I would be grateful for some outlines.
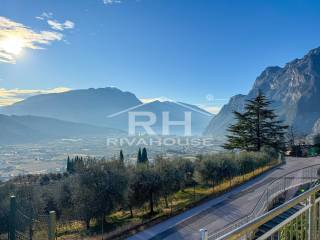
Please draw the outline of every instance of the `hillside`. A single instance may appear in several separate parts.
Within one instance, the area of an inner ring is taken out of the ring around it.
[[[97,136],[107,136],[118,135],[122,133],[117,130],[83,124],[64,121],[59,120],[50,118],[43,117],[29,116],[9,116],[0,114],[0,144],[12,144],[29,143],[62,138],[80,137]]]

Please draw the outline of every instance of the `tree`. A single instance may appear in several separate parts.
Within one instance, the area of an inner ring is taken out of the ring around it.
[[[67,158],[67,169],[66,169],[69,174],[71,171],[71,161],[69,155]]]
[[[156,162],[156,166],[158,173],[159,171],[161,186],[161,191],[160,189],[161,194],[165,201],[166,206],[167,208],[169,207],[168,200],[169,195],[174,193],[180,190],[181,184],[182,178],[183,180],[183,175],[179,171],[175,163],[169,160],[165,159],[161,157],[157,157]]]
[[[44,204],[44,209],[47,215],[51,211],[55,211],[57,215],[58,219],[61,213],[59,208],[58,205],[56,197],[53,192],[49,191],[45,191],[42,195],[42,200]]]
[[[82,171],[85,167],[85,162],[86,160],[82,158],[84,157],[75,156],[74,158],[70,159],[70,158],[68,155],[67,162],[67,172],[71,174]]]
[[[141,156],[141,162],[143,163],[147,163],[148,161],[148,157],[146,148],[143,148]]]
[[[258,164],[255,162],[258,160],[257,157],[257,153],[247,152],[243,152],[240,154],[238,154],[237,160],[238,162],[239,170],[244,180],[245,174],[246,174],[254,171]]]
[[[140,147],[138,152],[137,159],[137,163],[139,164],[143,163],[144,164],[148,163],[148,157],[146,148],[143,148],[141,152],[141,148]]]
[[[78,178],[77,184],[74,187],[72,194],[72,203],[74,206],[74,212],[75,218],[79,220],[83,220],[86,224],[86,228],[89,229],[90,227],[90,220],[95,217],[96,195],[95,197],[96,192],[95,191],[84,178],[84,176],[78,176],[79,180]]]
[[[236,163],[232,159],[228,158],[225,159],[221,161],[220,169],[218,173],[218,176],[220,173],[220,177],[218,178],[222,179],[224,178],[230,181],[230,187],[232,183],[232,178],[238,175],[238,167]]]
[[[72,198],[73,186],[76,185],[72,182],[73,178],[74,177],[70,177],[61,183],[61,187],[59,186],[58,206],[61,211],[61,215],[63,215],[63,217],[69,218],[72,216],[73,212],[74,206],[72,202]]]
[[[214,188],[219,179],[218,177],[222,175],[219,174],[220,169],[220,165],[219,162],[214,159],[209,158],[205,158],[207,159],[203,159],[199,164],[199,167],[198,172],[199,172],[202,179],[205,183],[211,182],[212,188],[214,191]]]
[[[177,167],[179,171],[179,174],[182,176],[181,187],[183,189],[187,186],[189,186],[193,184],[194,182],[193,180],[195,168],[195,164],[189,159],[180,158],[177,162]]]
[[[127,205],[130,211],[130,215],[132,219],[133,215],[133,207],[138,206],[140,206],[140,202],[138,201],[136,201],[134,190],[134,183],[133,185],[135,178],[135,166],[129,165],[128,164],[127,170],[126,168],[127,172],[128,183],[130,183],[127,190],[125,198]]]
[[[4,234],[2,233],[7,233],[8,229],[9,210],[10,208],[9,197],[13,190],[13,185],[9,184],[3,184],[5,185],[0,185],[0,235]]]
[[[118,161],[109,161],[107,162],[93,162],[78,175],[79,179],[73,195],[73,202],[77,213],[80,219],[83,219],[86,223],[88,228],[91,218],[101,219],[103,223],[105,220],[105,216],[110,213],[123,203],[125,198],[125,193],[127,189],[128,182],[126,173],[121,169],[114,166],[119,166]]]
[[[149,202],[149,207],[151,216],[153,213],[154,215],[154,205],[155,201],[159,198],[160,194],[161,186],[160,181],[161,183],[161,178],[159,174],[156,170],[155,168],[142,167],[138,167],[140,168],[137,168],[130,186],[133,196],[135,203],[135,205],[140,206],[142,206],[144,203]]]
[[[50,180],[49,176],[47,175],[43,175],[42,177],[41,175],[40,181],[40,185],[45,185],[49,184]]]
[[[270,107],[271,102],[259,91],[257,96],[253,99],[247,101],[244,113],[234,112],[236,123],[230,126],[228,130],[231,133],[227,136],[228,140],[227,143],[222,147],[232,150],[236,149],[250,151],[260,151],[265,146],[274,148],[280,151],[285,150],[285,137],[287,126],[283,125],[283,121],[279,120],[274,111]]]
[[[140,163],[142,163],[142,157],[141,148],[139,148],[137,157],[137,161],[138,165]]]
[[[120,150],[119,160],[122,165],[124,164],[124,157],[123,152],[124,151]]]

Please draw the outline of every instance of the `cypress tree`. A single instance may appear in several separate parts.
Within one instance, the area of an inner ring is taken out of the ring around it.
[[[282,121],[278,120],[278,117],[270,107],[271,102],[259,91],[257,96],[253,99],[247,101],[244,113],[234,112],[236,123],[230,126],[227,130],[231,133],[227,136],[228,140],[223,147],[227,149],[236,149],[250,151],[261,151],[262,147],[270,147],[282,151],[285,149],[285,133],[288,126],[283,125]]]
[[[68,155],[67,160],[67,169],[66,169],[68,173],[70,173],[71,167],[70,158]]]
[[[69,161],[69,163],[67,167],[69,173],[71,174],[75,172],[75,160],[74,159],[70,159],[70,157],[68,163]]]
[[[137,163],[142,163],[142,159],[141,148],[139,148],[138,153],[137,159]]]
[[[124,157],[123,152],[124,151],[120,150],[119,160],[122,165],[124,162]]]
[[[143,163],[147,163],[148,161],[147,151],[146,148],[143,148],[141,156],[141,162]]]

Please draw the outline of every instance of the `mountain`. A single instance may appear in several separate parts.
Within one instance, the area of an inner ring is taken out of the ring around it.
[[[28,115],[49,117],[67,121],[90,124],[92,125],[103,126],[122,129],[128,120],[122,118],[112,119],[108,119],[107,116],[125,109],[133,107],[142,103],[135,95],[129,92],[124,92],[116,88],[107,87],[109,88],[74,90],[62,93],[44,94],[33,96],[12,105],[5,107],[1,110],[2,114]]]
[[[133,94],[129,92],[124,92],[116,88],[106,87],[108,88],[73,90],[68,92],[49,94],[43,94],[31,97],[19,102],[1,109],[1,113],[9,115],[27,115],[48,117],[62,120],[112,128],[128,131],[129,111],[140,112],[151,112],[155,114],[157,121],[154,126],[157,133],[161,133],[162,123],[162,112],[167,111],[171,120],[180,121],[184,119],[184,112],[188,111],[192,112],[192,129],[194,134],[201,134],[213,116],[204,110],[192,105],[178,102],[161,101],[156,101],[144,104]],[[173,135],[182,133],[182,127],[174,127],[177,131],[172,131]]]
[[[240,95],[233,96],[230,100],[228,104],[224,105],[217,115],[213,117],[205,131],[204,135],[208,135],[213,136],[218,139],[223,139],[226,133],[226,130],[230,124],[234,123],[233,115],[232,112],[235,111],[243,111],[244,107],[244,104],[246,96],[244,95],[238,94]]]
[[[224,139],[226,134],[227,127],[234,122],[233,111],[243,111],[244,107],[245,101],[254,97],[260,89],[269,99],[273,101],[272,106],[280,117],[285,123],[294,127],[299,133],[307,134],[311,132],[317,120],[320,119],[320,110],[319,106],[320,100],[320,47],[312,50],[301,59],[296,59],[288,63],[283,67],[274,66],[266,68],[257,78],[250,92],[246,95],[238,95],[230,99],[229,103],[224,106],[216,117],[214,117],[208,126],[205,131],[205,135],[209,135],[219,139]]]
[[[320,134],[320,119],[318,120],[317,120],[313,128],[313,129],[312,133],[315,134],[313,135]]]
[[[312,144],[313,144],[313,140],[316,135],[320,134],[320,119],[318,119],[315,123],[311,133],[308,135],[307,135],[305,139],[307,143]]]
[[[118,135],[122,133],[117,130],[100,127],[93,126],[85,124],[69,122],[50,118],[43,117],[29,116],[9,116],[0,114],[0,144],[12,144],[29,143],[62,138],[82,137],[93,136],[107,136]]]

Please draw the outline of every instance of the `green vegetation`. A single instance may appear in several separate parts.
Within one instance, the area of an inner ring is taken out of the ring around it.
[[[146,148],[143,148],[141,152],[141,148],[139,148],[137,159],[137,163],[140,164],[140,163],[145,164],[148,162],[148,157]]]
[[[320,134],[317,134],[313,136],[313,144],[300,143],[298,144],[290,144],[288,148],[288,153],[290,156],[299,157],[312,157],[320,155]]]
[[[320,134],[316,134],[313,138],[313,146],[309,149],[308,154],[308,156],[316,156],[320,154]]]
[[[248,151],[260,151],[264,147],[272,148],[283,151],[285,150],[285,137],[287,126],[283,125],[281,121],[276,118],[278,118],[274,111],[270,107],[271,102],[259,91],[258,95],[253,99],[247,101],[244,113],[242,113],[235,111],[234,114],[237,121],[235,124],[230,126],[228,130],[231,134],[227,136],[229,141],[224,146],[224,148],[232,150],[236,149]]]
[[[57,232],[58,236],[76,237],[104,232],[120,233],[145,223],[177,213],[203,199],[218,194],[255,176],[266,170],[276,163],[277,152],[261,152],[228,153],[207,155],[201,155],[195,160],[181,158],[169,159],[159,156],[154,161],[144,160],[134,164],[124,163],[123,152],[119,154],[119,159],[110,160],[75,157],[67,160],[67,173],[63,174],[31,175],[18,177],[0,186],[0,234],[6,231],[9,206],[9,194],[15,194],[23,212],[27,215],[36,216],[40,213],[47,213],[53,209],[57,212],[59,227]],[[19,226],[22,232],[30,228],[30,224],[26,221]],[[147,160],[147,149],[138,152]],[[36,235],[37,231],[32,234]]]

